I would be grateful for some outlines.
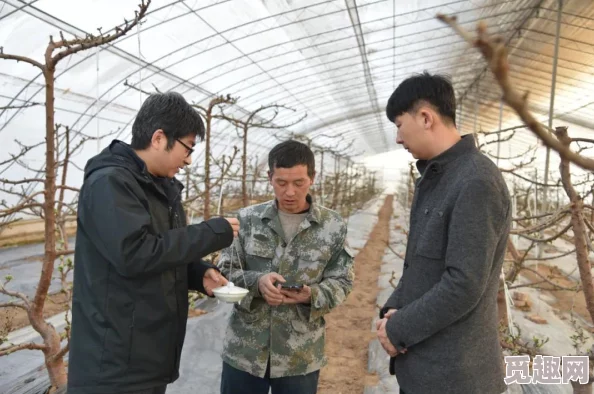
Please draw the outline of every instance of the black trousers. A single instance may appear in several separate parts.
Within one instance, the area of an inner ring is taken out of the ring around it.
[[[237,369],[224,362],[221,379],[221,394],[268,394],[270,388],[273,394],[316,394],[318,385],[319,371],[312,372],[306,375],[293,376],[277,378],[270,378],[270,364],[268,364],[267,370],[264,378],[257,377],[243,371]]]

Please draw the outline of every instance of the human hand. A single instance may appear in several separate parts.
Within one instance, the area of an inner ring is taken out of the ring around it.
[[[400,352],[399,352],[391,342],[387,335],[386,329],[386,325],[388,321],[388,318],[382,318],[378,323],[377,336],[380,343],[386,352],[392,357],[396,357],[399,353],[405,354],[408,349],[404,349]]]
[[[275,282],[280,282],[284,284],[285,280],[279,273],[272,272],[260,277],[258,284],[258,288],[260,293],[268,304],[272,306],[276,306],[280,305],[283,301],[283,296],[280,290],[281,285],[277,284],[275,287]]]
[[[203,277],[203,286],[205,290],[209,296],[213,296],[212,289],[223,286],[227,284],[228,280],[224,277],[218,271],[213,268],[209,268],[205,273]]]
[[[295,290],[281,289],[281,293],[284,297],[282,304],[309,304],[311,300],[311,288],[305,284],[301,289]]]
[[[384,318],[376,321],[376,330],[379,330],[380,325],[383,319],[387,319],[394,314],[397,310],[398,309],[390,309],[384,314]]]
[[[227,220],[231,226],[233,230],[233,234],[235,238],[236,236],[237,238],[240,227],[240,224],[238,219],[234,218],[225,218],[225,220]]]

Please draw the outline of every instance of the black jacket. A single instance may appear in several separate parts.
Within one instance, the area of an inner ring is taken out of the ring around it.
[[[144,163],[127,144],[116,140],[100,154],[89,160],[85,169],[84,182],[79,195],[72,308],[72,325],[69,360],[68,393],[110,393],[137,390],[168,384],[177,379],[188,314],[188,288],[203,292],[202,279],[206,269],[215,267],[201,260],[204,256],[230,245],[233,239],[232,228],[224,218],[217,218],[195,225],[186,226],[185,216],[181,202],[182,183],[174,179],[155,178],[149,174]]]

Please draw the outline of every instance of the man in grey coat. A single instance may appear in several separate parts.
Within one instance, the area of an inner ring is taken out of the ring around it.
[[[421,176],[417,181],[411,209],[409,236],[402,276],[395,290],[382,309],[377,324],[379,341],[390,356],[390,372],[397,377],[402,394],[498,394],[505,391],[503,359],[498,337],[497,293],[511,219],[509,192],[497,166],[477,149],[472,135],[461,137],[456,128],[455,117],[456,107],[453,87],[447,78],[425,73],[410,77],[401,83],[389,99],[386,109],[387,116],[397,127],[397,143],[401,144],[418,160],[416,164]]]

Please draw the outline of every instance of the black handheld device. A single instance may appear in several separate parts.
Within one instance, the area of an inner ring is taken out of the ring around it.
[[[302,289],[303,288],[303,284],[297,284],[283,283],[282,285],[281,283],[281,288],[287,290],[296,290],[298,291]]]

